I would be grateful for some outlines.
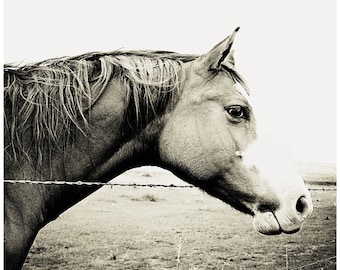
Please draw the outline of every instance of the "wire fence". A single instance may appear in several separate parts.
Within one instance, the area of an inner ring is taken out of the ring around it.
[[[69,181],[46,181],[24,180],[4,180],[4,183],[19,184],[23,184],[46,185],[60,185],[83,186],[108,186],[115,187],[113,186],[126,187],[138,187],[161,188],[197,188],[196,186],[192,185],[185,185],[165,184],[153,184],[149,183],[145,184],[129,183],[125,183],[103,182],[105,183],[99,182],[93,182],[77,181],[73,182]],[[311,191],[337,191],[336,187],[309,187],[308,189]]]
[[[112,186],[131,187],[146,187],[155,188],[159,187],[168,188],[196,188],[196,186],[192,185],[186,185],[164,184],[147,184],[127,183],[118,183],[108,182],[104,183],[100,182],[90,182],[78,181],[74,182],[66,181],[46,181],[24,180],[4,180],[5,183],[20,184],[26,184],[57,185],[61,185],[82,186],[109,186],[114,187]]]

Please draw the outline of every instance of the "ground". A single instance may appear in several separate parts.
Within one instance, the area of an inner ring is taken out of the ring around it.
[[[252,226],[252,218],[239,212],[196,188],[108,187],[104,187],[61,215],[58,219],[46,226],[38,235],[30,251],[23,269],[27,270],[48,269],[177,269],[185,270],[216,269],[336,269],[336,213],[335,168],[322,166],[317,167],[299,166],[306,181],[314,184],[310,186],[314,205],[314,212],[300,232],[290,235],[265,236],[255,232]],[[114,182],[137,183],[161,183],[184,184],[168,172],[147,168],[127,172]],[[316,182],[324,182],[328,184],[316,186]]]

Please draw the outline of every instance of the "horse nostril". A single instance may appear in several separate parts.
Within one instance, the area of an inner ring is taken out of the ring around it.
[[[308,206],[308,204],[307,200],[305,196],[301,196],[298,200],[296,204],[296,209],[298,213],[302,214],[307,210]]]

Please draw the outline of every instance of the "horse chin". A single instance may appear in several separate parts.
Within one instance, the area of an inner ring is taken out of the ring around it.
[[[282,228],[274,212],[264,212],[262,213],[257,213],[254,215],[253,222],[254,229],[258,232],[263,234],[266,235],[277,235],[283,233],[287,234],[291,234],[295,233],[299,231],[301,227],[297,227],[286,229]]]
[[[280,226],[275,216],[272,212],[267,212],[261,213],[261,212],[255,214],[253,220],[253,225],[255,230],[263,234],[268,235],[274,235],[282,233],[282,231]]]

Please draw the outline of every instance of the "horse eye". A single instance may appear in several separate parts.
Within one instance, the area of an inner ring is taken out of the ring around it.
[[[234,118],[248,118],[248,114],[246,108],[243,107],[238,105],[234,105],[227,108],[226,109],[229,114],[230,115]]]

